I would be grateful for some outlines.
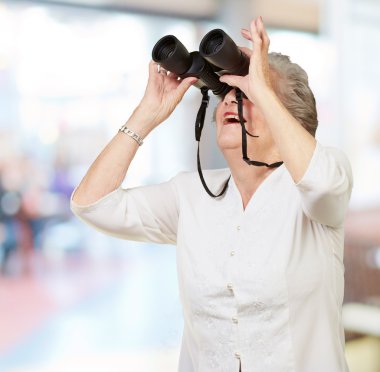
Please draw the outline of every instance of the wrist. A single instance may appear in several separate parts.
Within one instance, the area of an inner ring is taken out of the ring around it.
[[[137,133],[132,130],[125,125],[127,124],[124,124],[119,130],[119,132],[122,132],[133,139],[134,140],[141,146],[143,143],[144,142],[142,137]]]
[[[258,88],[259,93],[254,97],[253,98],[252,102],[259,108],[263,110],[265,110],[267,106],[271,106],[275,102],[281,101],[279,99],[279,98],[273,89],[267,85],[262,85],[259,90]]]
[[[128,120],[125,124],[126,126],[137,133],[143,138],[145,138],[157,125],[155,122],[155,116],[153,112],[148,110],[149,109],[144,108],[138,105]]]

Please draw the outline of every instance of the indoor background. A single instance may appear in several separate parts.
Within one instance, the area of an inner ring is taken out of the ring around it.
[[[320,121],[317,138],[321,143],[338,147],[346,152],[352,164],[355,183],[346,225],[345,262],[346,283],[343,316],[347,344],[346,351],[351,372],[380,372],[380,2],[375,0],[191,0],[97,0],[25,1],[9,0],[0,3],[0,371],[46,372],[65,371],[116,372],[120,371],[169,372],[176,370],[183,322],[178,293],[174,246],[145,244],[122,241],[101,235],[74,218],[69,209],[69,196],[97,154],[128,118],[144,93],[152,47],[159,38],[167,34],[174,34],[191,50],[196,50],[202,37],[211,29],[219,27],[227,31],[239,45],[247,45],[239,34],[240,27],[248,27],[250,19],[261,15],[268,29],[272,50],[289,55],[308,72],[311,86],[316,96]],[[148,137],[132,165],[124,187],[165,181],[181,170],[196,170],[196,143],[194,139],[194,120],[202,95],[192,87],[171,118]],[[201,146],[203,168],[225,167],[215,143],[212,110],[210,106]]]

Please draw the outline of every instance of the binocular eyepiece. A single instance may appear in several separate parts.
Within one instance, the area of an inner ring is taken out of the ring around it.
[[[198,88],[207,87],[216,95],[223,98],[232,88],[226,84],[219,81],[219,77],[224,74],[231,74],[243,76],[248,74],[249,64],[249,58],[241,51],[230,37],[222,29],[214,29],[206,34],[202,40],[199,47],[199,51],[188,52],[184,45],[173,35],[167,35],[160,39],[155,45],[152,51],[152,59],[167,70],[176,74],[181,78],[191,77],[196,77],[200,80],[195,84]]]

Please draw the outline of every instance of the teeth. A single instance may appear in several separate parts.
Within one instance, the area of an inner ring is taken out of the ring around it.
[[[226,114],[225,119],[234,119],[239,120],[239,117],[236,115],[227,115]]]
[[[240,122],[239,116],[236,114],[229,114],[224,117],[224,122],[227,123],[234,123],[234,121],[239,122]],[[246,122],[245,118],[244,120],[243,118],[244,122]]]

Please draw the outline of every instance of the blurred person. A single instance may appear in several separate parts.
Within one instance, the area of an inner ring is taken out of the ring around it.
[[[151,61],[147,86],[143,99],[125,125],[131,130],[130,136],[119,132],[99,155],[73,194],[71,208],[78,217],[103,232],[124,239],[177,245],[177,264],[180,294],[184,316],[184,329],[178,370],[182,372],[239,371],[246,372],[271,371],[328,372],[348,371],[344,353],[344,334],[341,321],[344,280],[343,256],[344,220],[353,182],[350,165],[344,154],[339,150],[322,146],[314,137],[318,123],[314,97],[305,71],[281,54],[268,53],[269,40],[261,17],[252,21],[249,30],[243,29],[241,35],[252,42],[252,49],[241,48],[251,58],[248,76],[223,75],[220,80],[234,87],[217,106],[215,117],[217,142],[229,168],[204,172],[211,189],[222,188],[228,176],[232,176],[225,195],[213,199],[205,193],[196,172],[184,172],[165,183],[128,189],[120,187],[139,146],[138,140],[145,137],[171,114],[195,79],[190,77],[180,80]],[[248,131],[257,136],[248,138],[249,154],[262,162],[284,164],[274,167],[250,166],[242,160],[242,130],[238,119],[236,92],[237,87],[244,93],[244,117]]]
[[[63,213],[64,209],[60,206],[67,206],[67,198],[65,203],[59,203],[59,195],[49,191],[49,181],[46,173],[39,162],[26,154],[14,154],[0,165],[0,224],[3,232],[0,237],[1,261],[1,268],[3,273],[9,275],[28,275],[32,273],[35,267],[36,249],[42,248],[40,242],[46,227],[57,220],[67,218],[68,210]]]
[[[16,250],[17,246],[17,224],[15,220],[12,215],[9,215],[3,206],[5,198],[7,198],[7,193],[2,186],[1,178],[1,166],[0,169],[0,274],[7,275],[7,267],[9,259],[12,253]],[[14,194],[10,196],[15,200],[20,196],[16,193],[13,193]]]

